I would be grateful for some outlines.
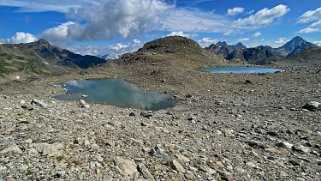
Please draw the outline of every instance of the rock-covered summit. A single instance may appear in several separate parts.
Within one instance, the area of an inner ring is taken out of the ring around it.
[[[197,52],[201,53],[202,49],[197,42],[194,41],[194,40],[179,36],[168,36],[170,37],[166,37],[154,40],[147,43],[142,47],[144,48],[139,49],[138,52],[145,52],[147,51],[157,53],[177,53],[189,51]]]
[[[142,48],[137,51],[138,52],[124,54],[120,59],[114,62],[120,63],[121,62],[127,64],[140,63],[144,63],[145,65],[152,64],[161,64],[162,66],[166,66],[174,68],[186,68],[195,69],[208,66],[211,66],[224,64],[225,59],[213,54],[210,52],[202,48],[198,43],[193,40],[184,37],[178,36],[171,36],[154,40],[145,44]]]

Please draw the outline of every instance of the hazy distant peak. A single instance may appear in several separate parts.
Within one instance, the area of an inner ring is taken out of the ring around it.
[[[224,41],[220,41],[218,42],[214,45],[219,46],[223,46],[224,47],[229,45]]]

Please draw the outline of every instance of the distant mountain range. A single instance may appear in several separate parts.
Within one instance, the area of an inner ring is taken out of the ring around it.
[[[234,52],[236,50],[244,49],[247,47],[241,43],[240,42],[234,45],[229,45],[224,41],[220,41],[219,43],[213,44],[206,48],[204,49],[207,49],[215,53],[215,54],[223,56],[224,58],[228,58],[230,54]]]
[[[298,36],[297,36],[282,46],[278,48],[274,48],[267,46],[261,46],[250,48],[245,47],[242,43],[238,43],[235,45],[229,45],[225,42],[220,42],[213,44],[206,48],[206,49],[211,51],[216,54],[222,56],[228,60],[233,61],[244,62],[252,64],[265,64],[269,63],[273,61],[278,61],[283,59],[287,57],[293,56],[307,50],[319,47],[309,42]]]
[[[200,68],[205,66],[224,65],[229,62],[227,61],[254,64],[266,64],[272,62],[280,62],[281,59],[284,63],[291,64],[291,62],[303,63],[306,62],[316,65],[320,63],[321,48],[311,43],[306,41],[300,37],[295,37],[284,45],[278,48],[274,48],[267,46],[260,46],[252,48],[248,48],[241,43],[233,45],[229,45],[225,42],[219,42],[204,49],[200,47],[198,43],[185,37],[173,36],[175,37],[166,37],[148,42],[141,48],[137,52],[124,54],[117,60],[110,61],[121,66],[138,64],[139,68],[143,69],[147,66],[153,66],[157,64],[164,66],[173,66],[179,68]],[[22,44],[6,44],[0,45],[0,76],[8,78],[8,75],[53,75],[67,73],[72,70],[83,69],[94,67],[107,62],[106,58],[109,57],[109,54],[101,58],[93,56],[83,56],[52,45],[45,40],[40,40],[35,42]]]
[[[55,46],[50,45],[46,40],[41,39],[41,40],[35,42],[23,44],[6,44],[0,45],[0,75],[4,75],[9,74],[16,72],[21,72],[27,74],[49,74],[65,72],[72,69],[83,69],[96,66],[96,65],[105,63],[107,61],[98,57],[90,56],[83,56]]]

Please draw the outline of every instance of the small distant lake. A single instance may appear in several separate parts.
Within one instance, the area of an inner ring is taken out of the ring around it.
[[[251,74],[258,73],[256,74],[265,73],[274,73],[281,72],[285,71],[283,69],[273,68],[254,67],[239,66],[233,66],[229,67],[211,67],[202,69],[202,71],[206,72],[215,73],[228,74],[226,73],[243,74]]]
[[[68,82],[61,85],[68,90],[66,95],[61,95],[54,97],[57,99],[71,101],[83,99],[88,102],[95,103],[112,105],[125,108],[135,108],[145,110],[158,110],[167,108],[172,107],[176,104],[176,100],[170,95],[160,93],[152,92],[145,91],[139,88],[135,85],[128,83],[122,80],[110,79],[106,80],[77,80]]]

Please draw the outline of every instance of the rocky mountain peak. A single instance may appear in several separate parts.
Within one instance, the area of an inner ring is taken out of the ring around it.
[[[40,39],[36,42],[42,45],[50,45],[50,44],[47,40],[43,39]]]
[[[314,48],[318,47],[312,43],[311,43],[307,41],[301,37],[299,36],[297,36],[293,38],[292,39],[282,46],[274,50],[284,56],[287,56],[296,54],[308,49]]]
[[[184,37],[178,36],[168,36],[170,37],[166,37],[158,39],[155,40],[147,43],[143,46],[144,47],[138,50],[141,51],[151,51],[157,53],[155,52],[173,53],[177,53],[187,49],[195,50],[200,51],[203,49],[198,45],[198,43],[193,40]]]
[[[215,44],[217,46],[227,47],[229,45],[224,41],[220,41]]]
[[[236,50],[241,49],[247,48],[240,42],[236,43],[238,44],[233,45],[229,45],[224,41],[220,41],[215,44],[213,44],[206,48],[207,49],[218,55],[220,55],[224,57],[225,58],[227,58],[229,55],[230,54]]]

